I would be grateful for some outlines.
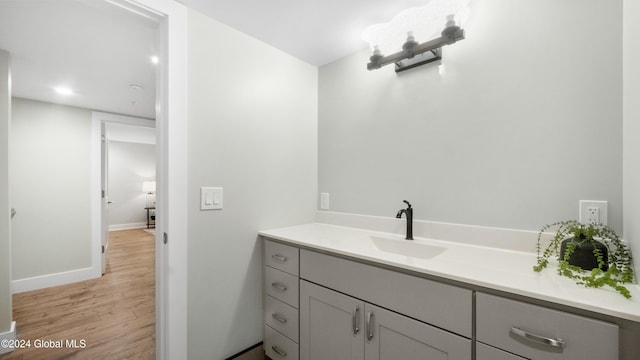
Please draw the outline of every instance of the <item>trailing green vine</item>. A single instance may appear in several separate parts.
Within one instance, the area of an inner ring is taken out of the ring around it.
[[[537,264],[532,268],[538,273],[548,266],[550,258],[555,255],[558,259],[558,274],[575,280],[577,284],[584,285],[585,287],[600,288],[606,286],[611,287],[626,298],[630,298],[631,294],[624,284],[633,282],[634,277],[631,254],[629,249],[620,239],[613,229],[605,225],[597,224],[586,225],[574,220],[568,220],[547,225],[539,231],[537,241]],[[603,252],[595,246],[593,252],[598,266],[588,271],[569,263],[570,258],[577,246],[577,242],[567,242],[564,254],[560,255],[560,246],[562,241],[571,238],[578,239],[579,243],[595,243],[598,238],[608,249],[608,269],[605,270],[606,264]],[[549,245],[542,249],[541,240],[543,233],[555,228],[556,232]]]

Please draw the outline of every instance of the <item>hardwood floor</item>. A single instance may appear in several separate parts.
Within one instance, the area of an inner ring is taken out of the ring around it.
[[[21,349],[0,356],[0,360],[101,359],[155,359],[155,291],[154,236],[140,229],[110,232],[110,255],[106,274],[98,279],[13,295],[13,317],[17,324],[18,339],[31,341],[31,348]],[[54,341],[53,345],[61,344],[63,348],[36,348],[36,342],[42,347],[47,339]],[[67,346],[66,340],[75,340],[78,348]],[[83,340],[86,346],[82,348]]]

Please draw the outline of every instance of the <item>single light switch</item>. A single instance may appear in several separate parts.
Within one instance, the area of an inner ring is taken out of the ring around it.
[[[223,208],[223,187],[201,187],[201,210],[219,210]]]
[[[210,191],[205,191],[205,202],[204,204],[208,206],[214,204],[214,199],[213,201],[214,194]]]

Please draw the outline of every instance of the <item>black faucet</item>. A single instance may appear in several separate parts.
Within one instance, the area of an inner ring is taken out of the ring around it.
[[[413,209],[411,205],[406,199],[402,201],[408,205],[407,209],[402,209],[397,212],[396,218],[401,218],[403,212],[406,216],[407,223],[406,228],[406,235],[405,239],[409,240],[413,240],[412,228],[413,214]]]

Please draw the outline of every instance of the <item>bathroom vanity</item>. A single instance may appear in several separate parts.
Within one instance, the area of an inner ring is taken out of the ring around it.
[[[531,269],[536,255],[426,239],[410,241],[396,235],[317,223],[261,232],[264,242],[264,346],[266,354],[272,359],[324,360],[329,359],[448,359],[452,360],[579,359],[635,359],[640,350],[637,339],[640,334],[640,291],[632,285],[632,301],[607,290],[584,289],[553,274],[534,273]],[[584,296],[590,296],[592,300],[584,301]]]

